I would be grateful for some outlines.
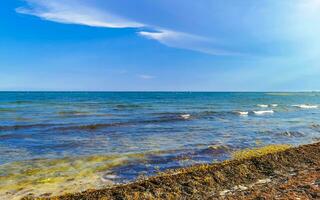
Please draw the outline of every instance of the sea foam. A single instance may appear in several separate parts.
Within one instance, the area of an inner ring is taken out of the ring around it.
[[[179,116],[184,119],[188,119],[192,116],[189,114],[183,114]]]
[[[240,111],[236,112],[236,113],[242,116],[245,116],[249,114],[249,112],[245,111]]]
[[[270,107],[268,105],[264,104],[259,104],[256,106],[264,108]]]
[[[272,110],[267,110],[263,111],[253,111],[254,114],[259,115],[268,114],[272,114],[275,112]]]
[[[291,105],[294,107],[305,109],[313,109],[318,108],[318,105],[314,105],[304,104],[300,104],[298,105]]]

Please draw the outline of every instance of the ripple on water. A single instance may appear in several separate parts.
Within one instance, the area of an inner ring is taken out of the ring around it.
[[[17,112],[17,109],[15,108],[0,108],[0,113],[13,113]]]
[[[78,116],[86,116],[94,114],[95,113],[91,113],[87,111],[78,111],[71,110],[67,111],[59,111],[58,114],[59,115],[63,117]]]

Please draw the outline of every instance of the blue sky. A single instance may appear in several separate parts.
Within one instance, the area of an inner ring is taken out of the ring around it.
[[[112,90],[119,91],[143,90],[196,91],[299,91],[320,90],[320,37],[320,0],[196,0],[134,0],[3,0],[0,6],[0,90],[84,90],[95,91]]]

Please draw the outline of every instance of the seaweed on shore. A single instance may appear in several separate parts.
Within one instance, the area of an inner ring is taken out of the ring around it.
[[[280,144],[278,145],[270,145],[258,148],[241,150],[242,151],[237,151],[232,154],[232,157],[235,159],[248,159],[256,157],[260,157],[264,155],[270,154],[283,151],[288,149],[292,146],[284,144]]]
[[[307,169],[311,169],[319,168],[320,164],[320,143],[316,143],[294,148],[287,148],[287,146],[281,146],[281,148],[273,148],[267,147],[257,154],[252,151],[247,156],[247,152],[243,158],[241,153],[239,154],[241,159],[236,159],[216,164],[202,165],[168,171],[157,176],[151,177],[144,180],[139,180],[133,183],[125,184],[99,190],[89,190],[81,193],[67,194],[56,197],[44,197],[36,199],[69,200],[73,200],[84,199],[88,200],[95,199],[218,199],[230,191],[235,188],[247,188],[241,185],[248,185],[263,180],[276,179],[277,177],[292,173],[292,171],[301,171]],[[25,197],[25,200],[33,198],[31,197]]]

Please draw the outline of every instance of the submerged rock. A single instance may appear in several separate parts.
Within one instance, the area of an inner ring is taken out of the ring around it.
[[[298,131],[286,131],[281,133],[280,134],[280,135],[290,137],[302,137],[306,135],[302,132]]]

